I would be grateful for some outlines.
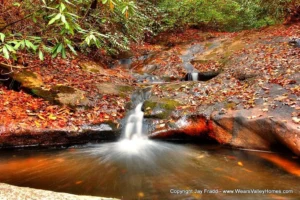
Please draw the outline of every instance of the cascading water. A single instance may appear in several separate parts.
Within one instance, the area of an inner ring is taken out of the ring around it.
[[[142,110],[143,102],[139,103],[138,104],[134,110],[128,117],[126,123],[123,137],[118,143],[119,150],[123,151],[124,152],[136,153],[140,153],[148,147],[154,144],[153,143],[153,142],[149,140],[148,139],[143,132],[143,123],[144,113]]]
[[[198,77],[199,73],[197,72],[193,72],[191,73],[187,73],[186,77],[185,78],[186,81],[198,81]]]
[[[192,77],[192,81],[198,81],[198,73],[197,72],[193,72],[192,74],[191,72]]]
[[[133,113],[128,117],[125,129],[125,139],[131,139],[138,138],[142,138],[142,131],[144,112],[143,113],[142,110],[143,103],[139,103],[136,107]]]

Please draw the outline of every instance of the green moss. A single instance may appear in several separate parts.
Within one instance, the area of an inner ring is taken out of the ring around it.
[[[230,103],[225,104],[225,108],[228,109],[235,109],[237,105],[235,105],[237,104],[232,102]]]
[[[56,96],[56,94],[54,94],[49,90],[45,90],[41,88],[35,88],[31,89],[31,92],[35,95],[44,99],[51,102],[54,102],[54,100]]]
[[[123,93],[130,93],[135,90],[134,89],[134,88],[130,86],[121,85],[117,85],[119,86],[116,86],[117,90],[118,90]]]
[[[174,100],[168,99],[158,99],[153,101],[149,100],[145,101],[144,104],[144,108],[147,110],[147,108],[150,108],[150,110],[146,111],[145,113],[145,117],[150,117],[154,118],[165,119],[169,117],[176,108],[176,107],[180,105],[180,103]],[[153,110],[160,110],[157,113],[153,112]]]
[[[214,44],[210,42],[205,44],[205,48],[209,48]]]
[[[181,104],[177,101],[169,99],[161,99],[160,102],[161,109],[162,108],[169,110],[173,110],[178,106]]]
[[[97,69],[96,69],[90,69],[90,73],[91,72],[97,73],[101,71]]]
[[[145,101],[143,106],[145,107],[143,108],[151,108],[152,110],[156,107],[157,103],[152,101],[146,100],[148,101]]]

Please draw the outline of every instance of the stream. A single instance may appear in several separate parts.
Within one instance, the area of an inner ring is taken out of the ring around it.
[[[0,182],[21,186],[78,194],[112,197],[124,199],[209,199],[279,199],[284,196],[284,199],[296,199],[300,194],[300,180],[299,176],[294,175],[266,160],[265,157],[274,157],[297,166],[299,171],[299,160],[288,156],[266,152],[253,152],[227,149],[212,145],[177,144],[145,140],[146,145],[142,144],[138,147],[123,147],[117,142],[97,144],[91,144],[80,146],[74,146],[67,149],[29,150],[17,150],[11,151],[3,150],[0,157]],[[236,189],[249,190],[253,189],[262,190],[270,190],[269,194],[224,194],[224,190],[233,190]],[[273,189],[282,193],[285,189],[293,193],[287,194],[275,194]],[[175,193],[185,192],[183,195]]]
[[[142,110],[142,103],[147,97],[147,90],[134,93],[132,101],[136,107],[124,120],[126,124],[123,137],[120,141],[114,142],[80,145],[72,146],[65,149],[27,149],[1,150],[0,159],[0,182],[21,186],[76,194],[119,198],[127,200],[140,199],[184,199],[188,200],[201,199],[239,200],[244,199],[297,199],[300,195],[300,172],[299,157],[288,154],[282,154],[271,152],[237,150],[226,148],[220,145],[184,143],[173,143],[150,140],[145,135],[144,114]],[[199,81],[199,74],[190,63],[194,54],[203,50],[203,46],[195,45],[181,57],[184,69],[192,76],[187,80]],[[161,82],[148,74],[139,75],[132,74],[139,77],[141,82],[148,77],[153,82]],[[132,59],[121,59],[119,65],[125,65],[129,68],[132,63]],[[144,60],[149,57],[145,56],[138,59]]]

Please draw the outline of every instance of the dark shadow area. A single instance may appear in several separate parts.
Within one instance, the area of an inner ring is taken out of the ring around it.
[[[183,79],[181,80],[186,81],[206,81],[210,80],[215,77],[219,75],[220,72],[213,71],[211,72],[201,72],[187,73]]]

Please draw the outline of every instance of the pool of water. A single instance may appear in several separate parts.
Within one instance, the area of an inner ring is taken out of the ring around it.
[[[137,146],[129,142],[119,142],[76,146],[66,149],[38,150],[1,150],[0,161],[0,182],[21,186],[78,194],[120,198],[125,199],[221,199],[296,199],[300,196],[300,171],[299,158],[291,155],[287,156],[268,152],[256,152],[226,149],[219,146],[201,146],[190,144],[176,144],[146,140]],[[289,194],[281,194],[284,192]]]

